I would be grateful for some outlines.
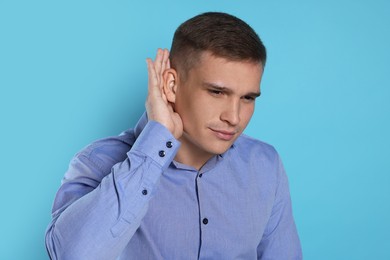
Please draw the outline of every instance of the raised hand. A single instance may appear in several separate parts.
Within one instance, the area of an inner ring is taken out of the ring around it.
[[[165,126],[177,139],[180,138],[183,132],[183,124],[179,114],[175,112],[173,108],[173,104],[169,103],[167,99],[166,95],[164,91],[164,81],[163,74],[165,70],[170,69],[169,57],[169,53],[167,49],[158,49],[157,52],[156,58],[154,62],[149,58],[146,60],[148,69],[148,94],[145,105],[149,120],[153,120],[158,122]]]

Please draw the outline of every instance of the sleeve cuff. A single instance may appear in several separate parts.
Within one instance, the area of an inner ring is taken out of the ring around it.
[[[160,166],[165,170],[173,160],[177,153],[180,146],[180,142],[174,137],[168,129],[161,124],[155,121],[149,121],[138,137],[132,148],[128,153],[135,152],[139,152],[145,155],[150,158],[154,161]]]

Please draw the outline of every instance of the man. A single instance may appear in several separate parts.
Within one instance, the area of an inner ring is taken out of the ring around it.
[[[242,134],[254,111],[256,97],[260,96],[260,83],[266,59],[265,48],[256,33],[242,20],[224,13],[203,13],[183,23],[175,33],[170,54],[165,50],[158,49],[155,61],[147,59],[149,79],[146,112],[135,127],[116,137],[107,138],[93,143],[77,154],[71,163],[56,197],[53,208],[53,219],[46,233],[46,245],[51,259],[154,259],[301,259],[301,249],[293,218],[287,179],[280,159],[273,147]]]

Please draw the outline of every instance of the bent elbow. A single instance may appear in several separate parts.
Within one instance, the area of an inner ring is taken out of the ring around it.
[[[54,234],[54,229],[53,225],[50,225],[46,231],[45,236],[45,244],[48,255],[51,260],[58,260],[56,251],[57,245],[57,240]]]

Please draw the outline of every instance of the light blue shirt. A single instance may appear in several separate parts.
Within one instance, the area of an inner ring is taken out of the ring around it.
[[[46,233],[46,247],[52,259],[90,260],[107,259],[247,259],[275,259],[279,260],[302,259],[301,247],[293,217],[287,177],[278,154],[272,146],[244,135],[240,136],[229,150],[223,154],[214,156],[198,171],[193,168],[174,161],[180,144],[165,127],[154,121],[147,121],[145,113],[134,129],[126,131],[119,136],[96,141],[77,154],[72,160],[63,180],[54,202],[51,222]]]

